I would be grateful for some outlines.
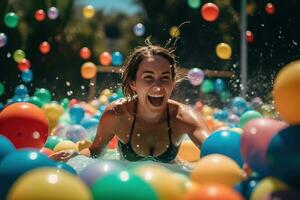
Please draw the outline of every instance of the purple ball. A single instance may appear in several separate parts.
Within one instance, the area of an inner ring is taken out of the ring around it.
[[[83,170],[79,173],[79,177],[89,186],[90,186],[97,180],[108,174],[117,172],[121,171],[123,167],[119,162],[111,160],[101,160],[101,161],[94,163],[93,163],[88,166]]]
[[[192,68],[194,69],[189,70],[187,75],[190,83],[195,86],[197,86],[201,84],[204,78],[204,73],[201,69],[197,68]]]
[[[47,12],[48,18],[52,20],[56,19],[58,17],[59,13],[58,9],[55,7],[50,7]]]
[[[7,41],[7,37],[5,33],[0,33],[0,48],[6,45]]]
[[[86,131],[82,126],[78,125],[72,125],[74,126],[70,126],[66,132],[65,137],[67,137],[65,138],[74,142],[78,142],[78,141],[86,139],[87,135],[87,132]]]

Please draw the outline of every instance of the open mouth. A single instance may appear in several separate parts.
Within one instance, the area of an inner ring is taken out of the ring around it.
[[[162,105],[164,97],[163,95],[148,95],[148,99],[149,101],[152,105],[157,107]]]

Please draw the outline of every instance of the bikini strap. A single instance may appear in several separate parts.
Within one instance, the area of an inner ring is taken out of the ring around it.
[[[167,102],[167,121],[168,129],[169,143],[172,144],[172,140],[171,135],[172,132],[170,118],[169,109],[169,105]]]
[[[133,122],[131,126],[130,134],[129,139],[129,145],[131,142],[131,140],[133,132],[135,126],[136,118],[137,111],[138,99],[135,101],[134,115]]]

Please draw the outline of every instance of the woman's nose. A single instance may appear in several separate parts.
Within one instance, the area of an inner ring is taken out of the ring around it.
[[[157,86],[154,86],[153,90],[156,92],[160,92],[162,89],[159,85],[155,85]]]

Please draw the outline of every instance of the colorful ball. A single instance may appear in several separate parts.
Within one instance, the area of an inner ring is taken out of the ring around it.
[[[219,43],[216,48],[216,53],[218,57],[224,60],[230,59],[231,58],[232,50],[230,46],[226,43]]]
[[[32,81],[33,77],[33,74],[31,70],[30,69],[22,71],[21,75],[21,79],[24,83],[28,83]]]
[[[276,9],[274,5],[275,4],[269,3],[267,3],[265,7],[265,10],[267,14],[273,15],[274,14]]]
[[[18,63],[22,61],[22,59],[24,59],[26,55],[24,51],[20,49],[19,49],[15,51],[14,50],[13,57],[16,63],[17,62]]]
[[[100,54],[99,59],[101,65],[105,65],[106,66],[111,64],[112,58],[109,52],[104,52]]]
[[[56,19],[58,17],[59,13],[58,9],[55,7],[50,7],[47,12],[48,18],[52,20]]]
[[[50,149],[53,150],[57,144],[63,141],[63,139],[57,136],[49,136],[47,139],[47,140],[44,146],[45,147]]]
[[[205,94],[213,92],[214,88],[213,82],[211,80],[207,79],[205,79],[202,84],[200,88],[201,92],[205,93]]]
[[[67,129],[67,130],[65,135],[66,139],[71,140],[71,141],[76,143],[77,142],[86,138],[87,136],[87,134],[86,130],[81,126],[76,124],[71,126]]]
[[[84,110],[79,104],[75,104],[75,105],[71,107],[69,111],[70,117],[73,123],[78,124],[79,124],[82,119],[83,119],[85,115],[85,111]]]
[[[200,149],[190,140],[184,140],[180,145],[179,151],[177,156],[178,156],[179,159],[183,161],[192,162],[198,161],[200,158]]]
[[[15,150],[15,148],[13,144],[11,143],[9,139],[1,135],[0,136],[0,147],[1,145],[0,152],[0,163],[2,159],[7,155]]]
[[[39,9],[35,12],[35,15],[34,16],[37,21],[43,21],[44,20],[46,15],[44,11],[45,10]]]
[[[77,173],[75,169],[69,165],[65,163],[61,162],[56,162],[55,164],[57,169],[62,170],[63,170],[70,173],[74,175],[77,175]]]
[[[7,13],[4,17],[4,22],[6,26],[10,28],[15,28],[18,24],[19,18],[14,12],[11,12]]]
[[[95,64],[91,62],[87,62],[83,64],[81,68],[81,76],[85,79],[91,79],[95,77],[97,72],[97,68]]]
[[[201,69],[197,68],[192,68],[194,69],[189,70],[187,75],[190,83],[195,86],[197,86],[201,84],[204,78],[204,73]]]
[[[42,102],[44,104],[49,103],[51,101],[52,97],[52,96],[49,90],[48,90],[44,88],[40,88],[38,89],[34,92],[34,96],[38,97]]]
[[[45,41],[41,43],[40,42],[39,49],[42,54],[46,54],[50,52],[51,47],[49,43],[46,41]]]
[[[7,37],[5,33],[0,33],[0,48],[5,46],[7,42]]]
[[[250,121],[257,118],[261,118],[262,116],[259,112],[254,110],[249,110],[251,111],[246,111],[245,114],[244,112],[240,118],[239,126],[242,128]]]
[[[18,64],[18,69],[22,72],[29,69],[31,66],[31,65],[30,61],[25,58],[23,58]]]
[[[8,106],[0,113],[0,133],[7,137],[15,146],[17,148],[29,147],[42,148],[48,136],[48,131],[49,127],[47,118],[40,108],[30,103],[20,102],[19,103],[15,103]]]
[[[136,36],[143,36],[145,33],[145,28],[143,24],[141,23],[136,24],[133,28],[133,31]]]
[[[201,4],[201,0],[188,0],[187,2],[189,6],[190,7],[194,9],[195,9],[199,8]]]
[[[92,18],[95,14],[95,10],[93,6],[92,5],[88,5],[84,7],[82,11],[83,12],[83,16],[86,18]]]
[[[123,55],[118,51],[116,51],[112,53],[112,65],[117,66],[118,66],[123,64]]]
[[[254,42],[254,36],[253,32],[252,32],[248,30],[246,32],[246,40],[249,44],[250,43]]]
[[[66,140],[59,142],[55,147],[53,150],[55,152],[57,152],[67,150],[71,150],[78,151],[76,144],[74,142]]]
[[[91,56],[91,52],[89,48],[85,47],[84,47],[80,49],[80,56],[81,58],[86,60],[90,58]]]
[[[218,18],[219,14],[219,9],[216,4],[212,3],[207,3],[203,5],[201,9],[201,14],[204,19],[209,22],[213,22],[214,21]]]
[[[279,113],[283,120],[284,120],[290,124],[300,124],[300,108],[299,104],[300,100],[300,60],[292,62],[287,65],[280,71],[275,80],[273,90],[272,92],[276,109]]]

